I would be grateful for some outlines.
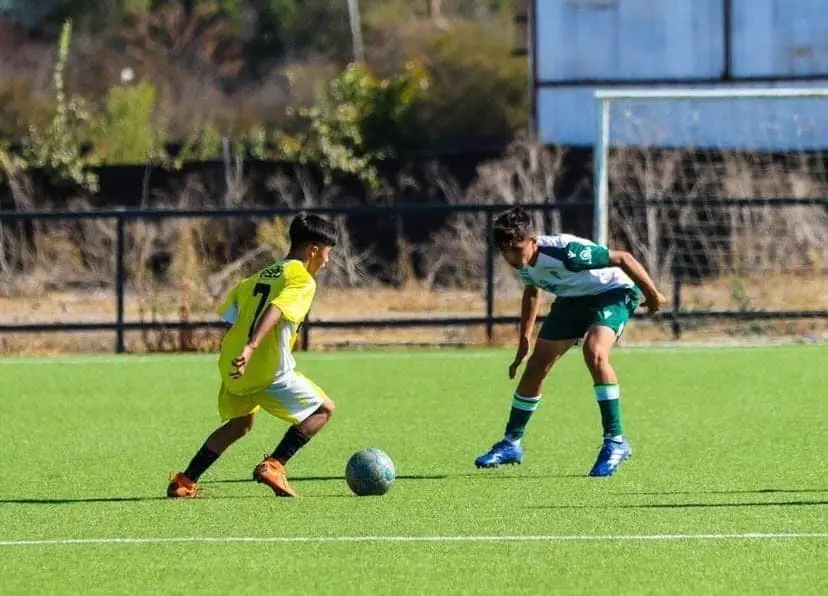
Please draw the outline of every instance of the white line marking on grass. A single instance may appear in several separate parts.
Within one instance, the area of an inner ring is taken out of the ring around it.
[[[104,538],[49,539],[37,540],[0,540],[0,547],[47,546],[125,544],[129,545],[179,543],[337,543],[382,542],[412,543],[425,542],[560,542],[583,541],[605,542],[620,541],[693,541],[815,539],[828,539],[828,533],[723,533],[721,534],[664,534],[642,535],[568,535],[438,536],[286,536],[264,537],[241,536],[237,537],[222,537],[196,536],[186,537]]]

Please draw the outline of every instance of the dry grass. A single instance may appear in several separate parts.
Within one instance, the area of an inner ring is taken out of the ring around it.
[[[401,347],[418,346],[495,346],[510,347],[515,345],[516,329],[510,325],[495,326],[493,341],[488,343],[483,327],[439,327],[400,329],[368,329],[350,330],[316,329],[312,330],[310,349],[315,351],[348,348],[387,346]],[[809,321],[775,321],[754,323],[736,322],[686,322],[682,330],[681,343],[752,344],[798,341],[828,341],[828,323],[824,320]],[[0,336],[0,354],[40,356],[73,353],[111,353],[116,345],[114,332],[85,333],[62,333],[10,334]],[[672,342],[671,328],[667,323],[656,324],[642,319],[626,328],[621,345],[659,344]],[[180,342],[177,334],[170,333],[167,344],[153,343],[150,347],[141,333],[131,331],[125,335],[129,353],[180,352]],[[218,348],[221,335],[216,331],[199,332],[194,351],[214,353]]]
[[[320,287],[310,316],[322,320],[344,320],[360,318],[388,319],[422,316],[483,315],[485,311],[485,296],[483,292],[458,289],[433,290],[421,285],[411,283],[401,289],[384,286],[352,288]],[[828,309],[828,276],[773,275],[755,279],[736,278],[712,280],[697,284],[683,284],[681,294],[682,310],[803,310]],[[7,323],[36,322],[83,322],[115,319],[115,296],[106,290],[87,293],[63,291],[45,293],[30,297],[0,297],[0,321]],[[178,320],[182,305],[180,292],[168,291],[154,295],[155,314],[159,320]],[[495,315],[513,315],[519,313],[521,293],[515,287],[495,293]],[[146,297],[131,292],[126,295],[125,310],[127,320],[150,320],[153,313],[148,307]],[[218,295],[215,299],[206,296],[196,300],[202,307],[193,308],[191,301],[187,309],[191,319],[211,318],[213,309],[224,296]],[[668,297],[672,297],[672,287],[666,286],[662,289]]]
[[[787,310],[791,311],[810,310],[828,310],[828,276],[816,274],[773,274],[752,278],[733,277],[710,280],[697,284],[683,284],[682,293],[682,310],[741,310],[745,311],[760,310]]]
[[[761,152],[711,151],[691,147],[679,150],[621,149],[611,151],[608,169],[610,188],[610,230],[615,243],[630,248],[658,279],[668,279],[675,269],[684,277],[748,276],[776,272],[810,271],[824,274],[828,269],[828,210],[824,207],[828,194],[825,156],[793,155],[782,157]],[[795,206],[773,207],[768,201],[776,198],[799,199],[804,203]],[[711,197],[725,202],[708,201]]]
[[[682,286],[682,310],[827,310],[828,214],[819,205],[771,209],[758,200],[756,208],[729,207],[715,217],[693,206],[677,214],[647,207],[613,214],[617,239],[641,258],[670,295],[671,272],[675,263],[684,274],[693,268],[699,282]],[[379,319],[484,315],[485,245],[482,216],[460,213],[450,217],[428,237],[415,242],[398,233],[395,250],[383,252],[357,235],[348,218],[338,218],[340,239],[311,315],[317,320]],[[205,219],[130,223],[127,227],[127,274],[126,316],[129,321],[206,320],[234,281],[284,254],[286,219],[269,220],[212,221]],[[114,321],[114,225],[112,221],[79,223],[54,222],[0,227],[0,320],[8,322]],[[616,153],[612,183],[632,199],[663,199],[666,205],[676,190],[703,203],[708,191],[733,198],[756,192],[758,197],[789,196],[815,198],[828,189],[812,162],[792,163],[787,167],[726,156],[723,179],[698,166],[689,176],[685,166],[702,164],[683,153]],[[435,164],[427,188],[405,177],[387,182],[372,200],[391,204],[400,194],[439,192],[450,204],[501,204],[555,202],[564,161],[560,150],[540,147],[518,138],[502,158],[481,166],[476,180],[465,191]],[[238,206],[255,204],[241,161],[227,161],[223,189],[195,175],[167,196],[146,196],[146,207],[187,208],[208,205]],[[312,340],[317,347],[359,343],[486,343],[482,328],[447,327],[369,330],[314,330]],[[113,333],[54,334],[0,336],[0,352],[17,352],[111,350]],[[350,195],[334,187],[316,188],[304,171],[293,178],[275,177],[267,183],[274,203],[296,208],[345,203]],[[800,335],[818,332],[823,322],[765,324],[689,322],[686,334],[720,339],[737,335]],[[218,335],[208,331],[182,335],[170,332],[130,333],[128,343],[131,351],[214,350]],[[498,260],[495,311],[498,316],[518,314],[521,288]],[[27,210],[40,203],[25,175],[4,164],[16,209]],[[645,325],[631,327],[626,341],[648,341],[671,336],[669,325]],[[383,235],[404,229],[400,218],[382,222]],[[497,328],[496,342],[511,342],[512,328]],[[91,209],[89,202],[79,198],[71,203],[74,209]],[[560,220],[552,216],[547,232],[560,232]]]
[[[481,291],[433,290],[411,284],[402,290],[384,287],[346,289],[321,287],[310,318],[329,321],[369,318],[373,319],[467,316],[484,316],[486,299]],[[823,298],[828,294],[828,280],[822,277],[773,276],[753,282],[723,279],[682,288],[683,310],[809,310],[828,307]],[[5,323],[25,322],[113,321],[115,316],[114,296],[106,292],[87,294],[54,291],[36,299],[0,298],[0,320]],[[311,348],[316,349],[372,344],[487,345],[484,327],[441,326],[413,328],[312,329]],[[694,341],[719,341],[789,337],[828,337],[828,320],[751,322],[698,320],[683,322],[683,339]],[[112,351],[115,339],[114,332],[83,333],[6,334],[0,337],[0,353],[40,353]],[[196,351],[214,351],[218,346],[220,331],[203,330],[188,338],[172,332],[127,333],[127,347],[132,352],[189,350]],[[147,302],[135,294],[126,296],[125,310],[127,320],[179,321],[181,293],[170,292],[158,298],[159,308],[154,317],[144,309]],[[673,336],[669,322],[657,323],[643,320],[629,326],[623,341],[633,343],[668,340]],[[495,302],[495,314],[508,316],[519,314],[520,291],[498,291]],[[495,327],[494,345],[512,345],[515,329],[509,324]],[[214,320],[211,309],[188,310],[190,320]],[[549,301],[545,300],[542,311],[547,310]]]

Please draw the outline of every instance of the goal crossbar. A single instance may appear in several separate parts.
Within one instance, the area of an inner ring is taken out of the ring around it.
[[[775,88],[743,87],[742,88],[712,89],[687,88],[657,89],[626,88],[622,89],[597,89],[593,95],[597,105],[596,132],[596,141],[593,150],[593,191],[594,195],[593,230],[593,241],[606,245],[609,240],[609,189],[608,162],[611,143],[610,134],[610,126],[611,106],[614,101],[629,100],[639,101],[745,99],[787,99],[808,98],[813,99],[828,98],[828,87],[806,88]],[[828,119],[828,108],[825,117]]]
[[[722,99],[745,98],[791,98],[828,97],[828,88],[769,88],[747,87],[743,88],[715,89],[698,89],[694,88],[678,89],[611,89],[595,90],[594,96],[598,101],[628,99],[638,100],[689,99]]]

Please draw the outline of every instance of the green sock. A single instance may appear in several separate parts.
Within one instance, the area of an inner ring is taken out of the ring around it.
[[[600,412],[604,435],[605,438],[620,438],[623,434],[623,429],[621,421],[620,402],[620,393],[618,384],[610,384],[608,385],[595,385],[594,389]]]
[[[522,439],[525,432],[525,428],[534,412],[537,408],[541,400],[541,396],[531,397],[526,397],[519,394],[515,393],[513,397],[513,401],[509,419],[505,432],[505,438],[511,441],[516,442]]]

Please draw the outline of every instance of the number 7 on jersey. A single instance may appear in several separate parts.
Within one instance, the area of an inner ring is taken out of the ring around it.
[[[271,290],[271,285],[264,283],[257,283],[253,290],[253,295],[260,297],[248,334],[248,339],[252,338],[261,315],[268,301]]]

